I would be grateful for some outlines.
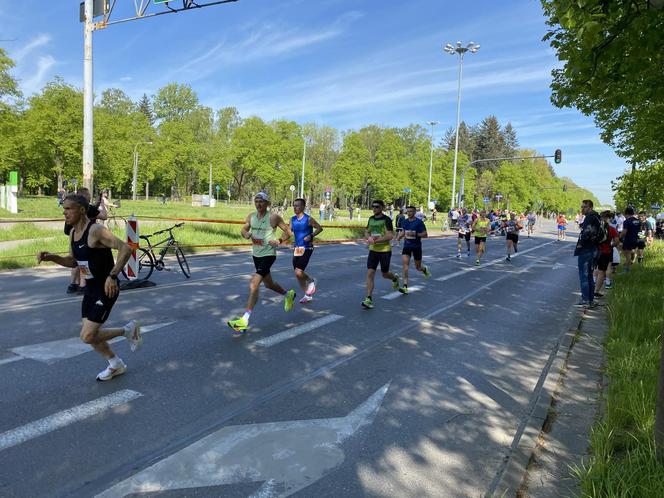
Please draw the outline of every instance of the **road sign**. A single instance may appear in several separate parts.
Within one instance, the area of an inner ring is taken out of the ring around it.
[[[110,0],[93,0],[93,17],[98,17],[104,15],[108,13],[110,9]],[[85,22],[85,2],[80,2],[80,12],[79,14],[80,22]]]
[[[221,189],[221,188],[219,184],[218,183],[215,187],[215,189],[218,193]]]
[[[405,193],[411,193],[412,190],[410,189],[412,188],[406,187],[403,189],[404,194]]]
[[[484,196],[483,201],[486,205],[487,202],[488,204],[490,200],[489,197],[485,197]]]
[[[658,203],[653,203],[655,204],[651,204],[651,209],[654,210],[659,210],[661,209],[661,205]]]
[[[294,185],[290,185],[289,189],[290,189],[291,192],[294,192],[296,187]]]
[[[499,193],[495,195],[495,199],[498,201],[499,201],[503,198],[502,194]]]
[[[326,191],[325,194],[325,198],[326,200],[330,200],[331,196],[331,192],[330,191]]]

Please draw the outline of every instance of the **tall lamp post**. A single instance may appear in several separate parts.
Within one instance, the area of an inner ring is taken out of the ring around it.
[[[471,41],[466,47],[462,47],[461,41],[457,41],[456,46],[453,46],[449,43],[444,46],[444,51],[451,55],[459,54],[458,84],[457,101],[457,115],[456,122],[455,147],[452,188],[451,201],[451,208],[455,208],[456,171],[457,167],[459,134],[460,116],[460,100],[462,75],[463,59],[466,52],[476,53],[481,46]]]
[[[137,200],[137,188],[138,166],[138,151],[137,149],[139,145],[144,144],[152,145],[154,143],[151,141],[146,141],[142,142],[135,143],[133,154],[133,167],[132,190],[132,200],[135,201]]]
[[[308,140],[307,136],[303,136],[303,149],[302,164],[301,181],[300,190],[299,194],[300,198],[304,198],[304,185],[305,171],[306,153],[306,149]]]
[[[434,133],[434,126],[440,123],[437,121],[428,121],[427,123],[431,128],[431,137],[430,158],[429,175],[428,186],[427,205],[427,209],[431,209],[431,195],[432,173],[432,159],[433,155]]]

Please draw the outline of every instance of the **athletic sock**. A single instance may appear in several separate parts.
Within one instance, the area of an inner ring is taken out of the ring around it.
[[[242,319],[248,322],[252,312],[252,310],[246,310],[242,317]]]
[[[122,367],[122,360],[116,356],[113,357],[108,359],[109,364],[111,368],[119,368],[121,365]]]

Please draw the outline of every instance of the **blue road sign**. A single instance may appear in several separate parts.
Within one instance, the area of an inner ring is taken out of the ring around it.
[[[484,203],[487,203],[491,200],[487,197],[484,197],[483,200]]]
[[[215,187],[215,188],[218,193],[221,189],[220,185],[218,183]]]
[[[657,210],[661,209],[661,205],[658,203],[653,203],[655,204],[651,204],[651,209],[656,210]]]
[[[411,193],[411,188],[407,187],[406,186],[403,190],[404,193]]]

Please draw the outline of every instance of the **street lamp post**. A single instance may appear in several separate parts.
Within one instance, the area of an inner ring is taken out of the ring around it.
[[[431,195],[432,173],[432,159],[433,155],[434,133],[434,126],[440,123],[437,121],[428,121],[427,124],[431,126],[431,135],[430,158],[429,177],[428,184],[427,207],[427,209],[431,209]]]
[[[457,166],[459,134],[460,116],[460,100],[462,75],[463,59],[466,52],[476,53],[481,46],[471,41],[466,47],[462,47],[461,42],[457,40],[456,47],[448,43],[443,49],[446,52],[451,55],[459,54],[459,59],[458,82],[457,103],[456,132],[455,135],[455,148],[453,172],[453,176],[451,200],[451,208],[455,207],[456,172]]]
[[[138,153],[137,149],[140,144],[146,144],[151,145],[154,143],[151,141],[147,141],[143,142],[139,142],[135,144],[133,154],[133,167],[132,190],[132,200],[135,201],[137,200],[137,194],[138,160]]]

